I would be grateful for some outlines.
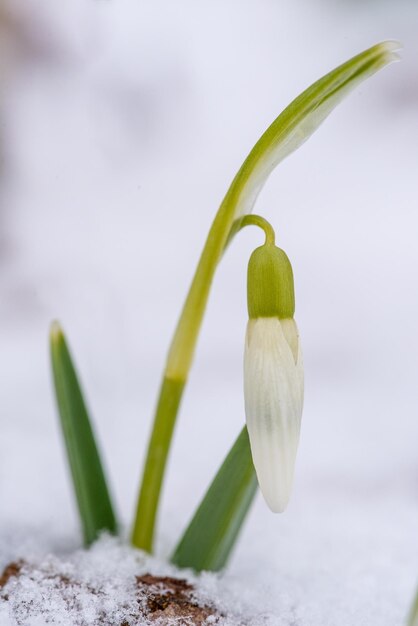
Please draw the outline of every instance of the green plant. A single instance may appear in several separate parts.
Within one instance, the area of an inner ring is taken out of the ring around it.
[[[65,443],[84,536],[85,543],[89,544],[96,540],[101,531],[106,530],[112,533],[117,533],[117,524],[98,449],[86,406],[72,359],[63,333],[58,323],[54,322],[51,327],[50,336],[51,359],[58,411],[60,416]]]
[[[299,335],[293,318],[294,310],[293,274],[286,254],[275,246],[274,230],[261,216],[250,215],[261,188],[277,164],[304,143],[334,108],[355,86],[397,58],[395,42],[384,42],[364,51],[317,81],[293,101],[268,128],[251,151],[235,177],[216,215],[201,256],[169,350],[143,473],[132,537],[134,546],[152,552],[156,518],[166,464],[178,411],[192,361],[214,274],[226,248],[241,229],[249,225],[261,226],[267,239],[253,254],[249,263],[248,286],[249,321],[246,344],[246,409],[250,440],[245,426],[232,447],[173,554],[172,561],[181,566],[202,569],[219,570],[226,564],[256,491],[257,481],[253,458],[257,470],[258,480],[268,503],[273,510],[282,511],[289,496],[299,432],[303,390]],[[115,532],[116,524],[97,449],[73,366],[61,331],[54,325],[51,339],[55,386],[85,539],[87,545],[103,530]],[[258,388],[263,388],[263,398],[268,397],[267,410],[260,398]],[[274,423],[274,441],[265,434]],[[93,473],[101,488],[91,489]],[[267,454],[272,462],[264,462]],[[279,375],[274,374],[279,363]]]
[[[418,626],[418,592],[417,592],[414,599],[408,618],[408,626]]]

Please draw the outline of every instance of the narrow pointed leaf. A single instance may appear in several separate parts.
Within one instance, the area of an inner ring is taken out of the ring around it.
[[[412,606],[408,620],[408,626],[418,626],[418,591],[417,593],[414,600],[413,606]]]
[[[84,537],[85,545],[89,545],[97,538],[101,531],[117,533],[117,523],[92,427],[80,387],[77,375],[62,330],[58,324],[54,323],[51,328],[50,343],[52,366],[57,404],[71,472]]]
[[[172,562],[178,566],[191,568],[197,571],[208,570],[217,571],[223,568],[226,564],[236,541],[257,489],[257,481],[251,455],[247,429],[244,427],[219,470],[172,557]]]

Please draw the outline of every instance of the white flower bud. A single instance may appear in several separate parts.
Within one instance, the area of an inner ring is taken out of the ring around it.
[[[276,317],[258,317],[249,320],[247,328],[244,362],[244,390],[246,418],[254,465],[261,491],[268,505],[273,512],[283,512],[289,500],[293,478],[295,460],[298,445],[303,404],[303,364],[297,327],[294,319],[280,319]]]

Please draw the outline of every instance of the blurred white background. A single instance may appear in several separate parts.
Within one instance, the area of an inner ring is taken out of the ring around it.
[[[275,171],[255,206],[277,228],[278,242],[292,260],[296,280],[297,318],[303,340],[306,369],[306,403],[293,497],[287,513],[273,517],[259,498],[251,514],[227,576],[263,592],[252,599],[273,612],[291,611],[296,624],[401,624],[418,576],[418,300],[417,296],[418,160],[418,5],[412,1],[299,0],[156,1],[112,0],[3,0],[0,4],[1,101],[0,292],[0,495],[0,558],[5,563],[28,538],[52,550],[78,546],[78,528],[51,391],[47,339],[49,321],[58,317],[66,330],[83,380],[123,524],[130,525],[156,395],[167,347],[210,223],[230,181],[257,138],[291,99],[320,76],[366,47],[390,37],[403,42],[402,63],[388,67],[357,90],[329,118],[311,140]],[[160,518],[159,553],[168,553],[243,423],[242,356],[246,317],[246,264],[261,235],[249,228],[236,239],[218,271],[178,426]]]

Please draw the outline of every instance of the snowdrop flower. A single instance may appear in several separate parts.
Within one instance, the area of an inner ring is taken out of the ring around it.
[[[244,390],[246,418],[253,460],[260,488],[268,505],[273,512],[283,512],[289,500],[293,478],[295,459],[298,445],[303,404],[303,364],[298,330],[294,318],[294,292],[292,268],[286,253],[267,240],[264,245],[254,251],[250,259],[248,269],[248,304],[249,318],[246,335],[244,363]]]

